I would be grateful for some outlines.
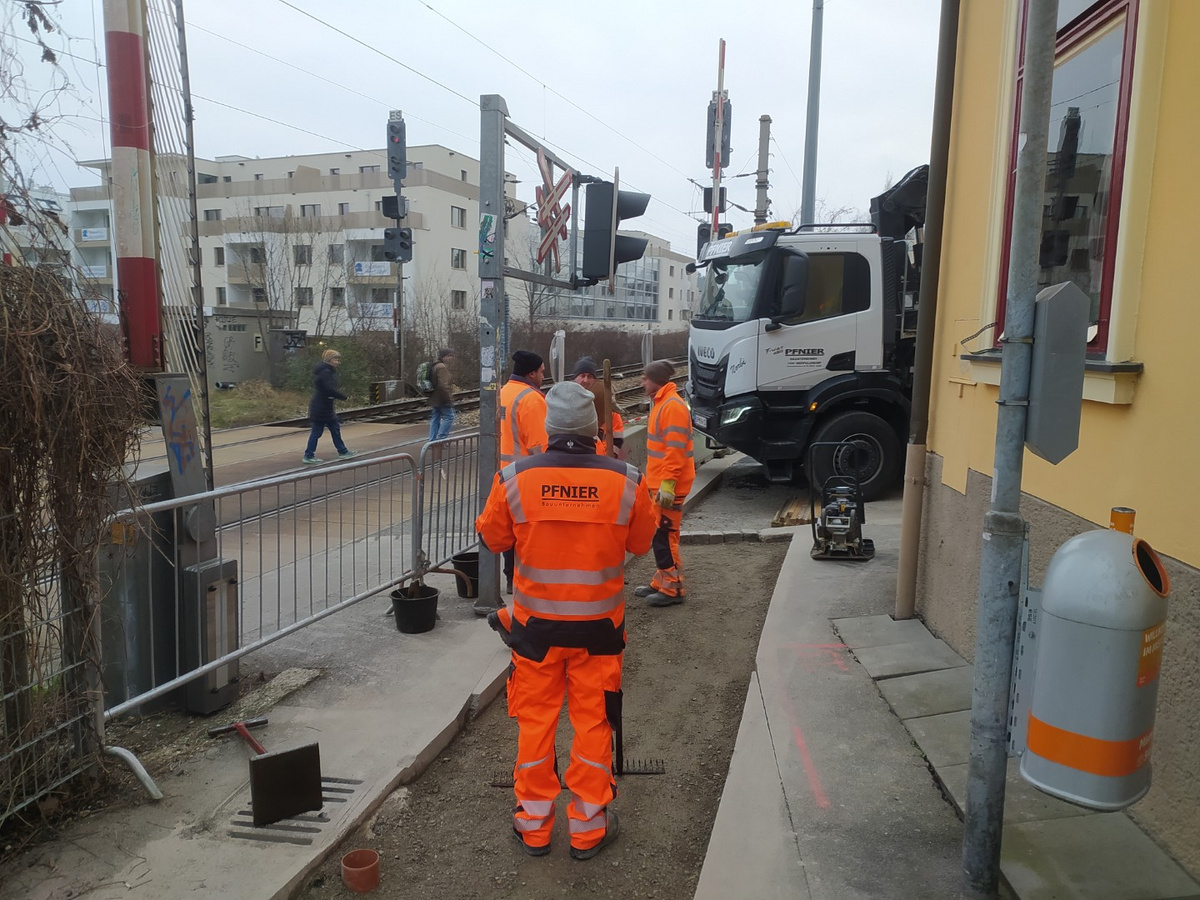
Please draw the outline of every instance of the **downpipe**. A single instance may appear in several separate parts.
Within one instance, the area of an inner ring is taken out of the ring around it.
[[[116,758],[123,762],[133,773],[145,790],[150,799],[156,802],[163,799],[163,794],[134,753],[125,748],[107,745],[104,749],[105,754]]]

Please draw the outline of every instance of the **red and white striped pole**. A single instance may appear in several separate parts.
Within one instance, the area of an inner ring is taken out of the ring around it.
[[[719,238],[719,227],[721,207],[720,196],[721,170],[726,161],[722,159],[721,153],[723,144],[724,122],[724,89],[723,85],[725,64],[725,40],[721,38],[719,44],[719,57],[717,91],[717,100],[715,120],[712,213],[713,217],[711,239],[715,241]]]
[[[123,316],[126,323],[129,362],[141,369],[161,372],[163,368],[163,334],[156,246],[146,25],[145,0],[104,0],[104,14],[112,153],[110,171],[118,284],[122,297]]]

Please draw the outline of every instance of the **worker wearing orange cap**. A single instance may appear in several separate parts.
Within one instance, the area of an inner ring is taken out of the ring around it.
[[[612,726],[620,716],[622,659],[625,642],[624,566],[626,553],[642,554],[649,551],[657,520],[641,475],[635,467],[594,453],[597,418],[591,393],[570,381],[554,385],[546,397],[549,444],[545,453],[519,459],[498,472],[484,510],[475,523],[483,543],[495,553],[516,546],[517,560],[512,608],[502,607],[488,617],[513,652],[507,691],[509,714],[517,719],[519,730],[517,759],[514,768],[514,836],[526,852],[537,857],[549,852],[560,784],[554,737],[565,692],[574,736],[564,780],[570,794],[567,811],[571,857],[580,860],[592,858],[617,838],[620,824],[609,806],[617,791],[612,766]]]
[[[662,607],[682,603],[685,597],[679,542],[683,505],[694,480],[693,435],[690,410],[674,383],[675,367],[664,359],[647,364],[643,376],[643,389],[652,399],[652,407],[647,426],[646,484],[660,517],[653,544],[657,570],[650,585],[636,586],[635,595],[646,599],[648,606]]]

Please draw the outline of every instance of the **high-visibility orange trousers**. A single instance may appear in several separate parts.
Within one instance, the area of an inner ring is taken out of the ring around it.
[[[612,768],[612,728],[607,716],[606,692],[614,694],[621,688],[622,655],[592,656],[585,649],[551,647],[541,663],[513,653],[507,691],[509,715],[517,719],[519,730],[517,761],[514,768],[514,791],[517,803],[514,813],[514,826],[528,846],[545,847],[550,841],[554,817],[554,802],[560,791],[554,740],[565,691],[574,736],[565,781],[571,796],[567,809],[571,846],[581,850],[593,847],[603,839],[606,829],[605,809],[617,793]]]
[[[657,570],[651,582],[651,588],[667,596],[678,596],[684,594],[682,564],[680,553],[680,532],[684,498],[677,498],[670,509],[657,509],[660,516],[660,525],[653,538],[652,547],[655,558]]]

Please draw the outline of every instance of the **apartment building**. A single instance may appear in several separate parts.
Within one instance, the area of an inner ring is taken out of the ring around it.
[[[383,232],[394,222],[382,215],[383,198],[394,193],[383,149],[264,158],[234,155],[196,160],[197,206],[203,305],[206,313],[210,379],[223,383],[265,376],[270,331],[304,332],[311,338],[392,330],[398,265],[383,259]],[[414,231],[414,259],[403,267],[404,326],[429,346],[443,345],[452,331],[476,327],[478,308],[479,161],[440,145],[409,146],[404,193],[409,203],[405,224]],[[671,251],[668,241],[637,232],[651,242],[644,259],[621,267],[613,296],[603,287],[551,294],[513,279],[508,282],[510,316],[542,319],[576,321],[583,329],[632,322],[662,331],[684,328],[697,294],[695,276],[684,271],[690,257]],[[106,298],[114,296],[108,159],[82,163],[99,173],[101,185],[71,190],[76,255]],[[515,197],[519,179],[506,177],[507,261],[516,268],[531,269],[539,234],[531,209]],[[177,237],[159,240],[168,250],[174,241],[190,244],[178,207],[180,192],[162,181],[187,182],[179,167],[159,165],[159,181]],[[165,304],[192,304],[182,281],[177,277],[164,287]],[[187,267],[184,259],[165,260],[165,269]]]
[[[622,231],[626,235],[648,239],[647,250],[641,259],[618,267],[612,293],[605,282],[576,292],[531,288],[524,290],[526,304],[533,302],[538,318],[562,321],[582,328],[631,327],[662,332],[684,330],[690,320],[698,295],[697,274],[686,269],[694,258],[672,250],[669,242],[646,232]]]

